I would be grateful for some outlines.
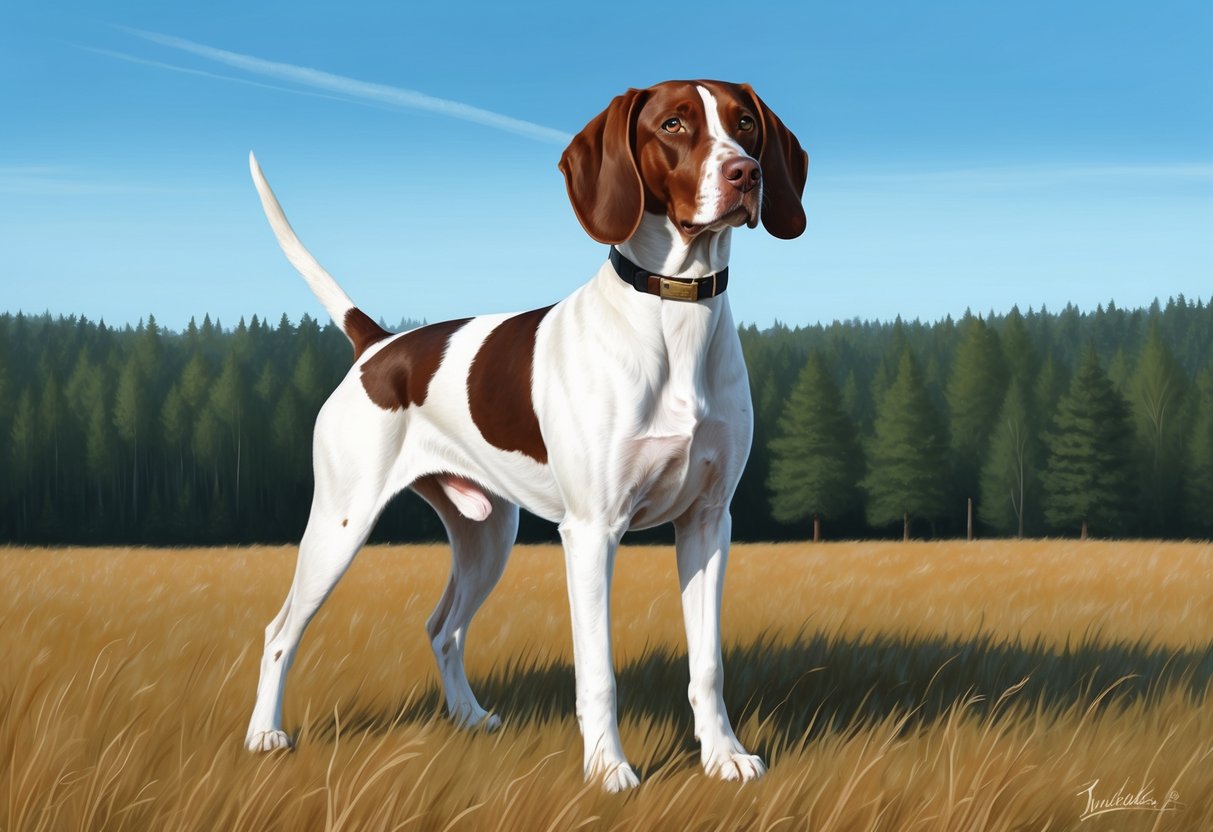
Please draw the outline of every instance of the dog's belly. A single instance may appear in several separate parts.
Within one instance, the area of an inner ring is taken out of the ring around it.
[[[549,468],[523,459],[512,458],[500,460],[489,466],[470,465],[463,467],[450,465],[446,466],[455,475],[447,474],[445,479],[458,479],[458,486],[465,494],[478,488],[485,494],[495,494],[546,520],[558,523],[564,518],[564,507],[558,488]],[[467,512],[456,503],[461,512],[471,519],[485,519]]]
[[[650,436],[633,440],[620,452],[614,491],[621,499],[612,512],[628,529],[645,529],[676,520],[695,506],[723,505],[731,494],[745,457],[739,457],[726,424],[713,420],[697,425],[694,435]],[[412,452],[405,456],[414,463],[405,481],[433,475],[458,509],[471,519],[485,519],[483,497],[494,493],[545,519],[560,523],[567,509],[550,467],[516,454],[508,454],[489,447],[477,447],[474,453],[434,431],[432,426],[414,425],[410,433]]]
[[[509,459],[502,465],[494,465],[476,479],[487,486],[489,490],[520,506],[528,512],[551,522],[558,523],[563,519],[565,511],[558,487],[549,467],[532,463],[527,460]]]
[[[506,451],[493,447],[470,430],[451,430],[451,419],[432,419],[435,410],[427,406],[410,415],[397,464],[393,477],[396,490],[404,488],[425,477],[432,477],[459,511],[469,519],[482,520],[488,517],[488,495],[496,495],[516,504],[531,513],[556,523],[562,519],[564,511],[560,493],[549,466],[521,453]]]

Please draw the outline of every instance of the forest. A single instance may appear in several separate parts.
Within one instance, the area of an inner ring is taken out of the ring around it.
[[[732,504],[735,540],[964,537],[977,536],[1188,538],[1213,536],[1213,306],[1179,296],[1143,309],[1033,310],[908,322],[843,321],[808,327],[739,328],[754,397],[755,431],[750,461]],[[74,316],[0,314],[0,541],[25,544],[204,544],[296,541],[306,522],[311,496],[310,430],[319,407],[350,366],[350,348],[341,331],[305,315],[296,325],[283,316],[276,325],[254,317],[229,329],[207,317],[178,333],[159,326],[151,315],[136,326],[115,327]],[[422,541],[441,539],[443,530],[429,508],[408,492],[388,506],[371,540]],[[527,516],[519,536],[526,541],[555,539],[554,526]],[[646,533],[641,539],[669,540],[669,529]]]

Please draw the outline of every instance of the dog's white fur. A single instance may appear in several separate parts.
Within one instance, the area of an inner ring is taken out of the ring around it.
[[[368,348],[324,405],[317,418],[314,440],[315,493],[294,580],[284,606],[266,630],[258,692],[245,743],[252,751],[289,747],[282,725],[283,680],[306,626],[361,547],[383,506],[400,490],[412,486],[437,510],[450,536],[454,555],[449,585],[427,625],[451,717],[466,726],[499,726],[471,692],[462,662],[468,623],[502,574],[517,528],[519,506],[558,524],[565,552],[574,641],[577,716],[584,739],[584,773],[614,791],[636,786],[639,780],[625,758],[618,731],[610,629],[610,590],[617,545],[625,531],[673,522],[690,664],[689,697],[705,770],[726,779],[749,780],[765,772],[762,760],[748,753],[735,736],[723,702],[720,627],[721,594],[730,538],[730,506],[753,436],[748,378],[726,293],[700,302],[672,302],[635,291],[619,279],[609,261],[585,284],[550,310],[536,331],[532,399],[550,459],[546,465],[520,452],[499,450],[482,437],[468,410],[468,369],[482,342],[508,315],[477,317],[453,334],[424,404],[390,412],[371,402],[360,380],[359,367],[392,342],[391,338]],[[667,217],[646,213],[634,236],[618,247],[632,262],[667,276],[701,277],[727,266],[732,226],[720,223],[687,241]],[[298,241],[251,154],[250,166],[268,218],[283,249],[339,325],[354,303]],[[711,204],[720,185],[715,165],[701,177],[701,205]],[[715,119],[712,138],[732,153],[741,150]]]

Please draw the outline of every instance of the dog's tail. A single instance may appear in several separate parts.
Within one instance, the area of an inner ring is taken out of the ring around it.
[[[341,327],[353,345],[356,359],[371,345],[389,336],[387,332],[356,306],[327,270],[323,268],[299,240],[268,183],[254,155],[250,151],[249,160],[251,174],[267,218],[281,248],[289,261],[301,275],[336,323]]]

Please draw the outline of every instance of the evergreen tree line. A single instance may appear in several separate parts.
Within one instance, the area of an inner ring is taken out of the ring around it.
[[[311,498],[311,432],[318,409],[350,367],[350,346],[341,331],[305,315],[296,327],[284,315],[275,327],[255,317],[228,331],[208,317],[179,334],[160,328],[153,317],[135,327],[113,328],[84,318],[0,315],[0,400],[10,405],[0,409],[0,540],[27,543],[212,543],[298,540],[305,525]],[[416,498],[397,502],[381,523],[381,536],[440,536],[441,526]]]
[[[772,520],[818,535],[823,525],[833,525],[834,536],[902,534],[936,536],[976,534],[1170,537],[1213,535],[1213,307],[1179,298],[1145,310],[1123,311],[1111,304],[1087,315],[1070,306],[1057,316],[1044,311],[983,317],[967,314],[959,321],[883,325],[854,322],[804,330],[742,331],[749,349],[759,435],[749,474],[767,485]],[[755,500],[756,480],[744,483],[743,505]]]
[[[815,520],[827,537],[965,534],[969,499],[980,534],[1080,534],[1172,537],[1213,535],[1213,306],[1178,298],[1142,310],[1034,311],[934,322],[844,322],[805,328],[740,328],[755,404],[755,435],[751,458],[733,504],[735,538],[774,539],[811,536]],[[350,348],[339,329],[306,316],[295,326],[284,316],[275,326],[256,318],[228,330],[208,318],[177,333],[148,322],[119,328],[78,318],[0,314],[0,514],[0,540],[24,543],[196,543],[297,541],[306,521],[311,495],[311,428],[322,402],[350,367]],[[374,540],[433,540],[443,533],[429,507],[408,495],[394,501],[378,524]],[[523,538],[552,537],[546,523],[524,521]]]

